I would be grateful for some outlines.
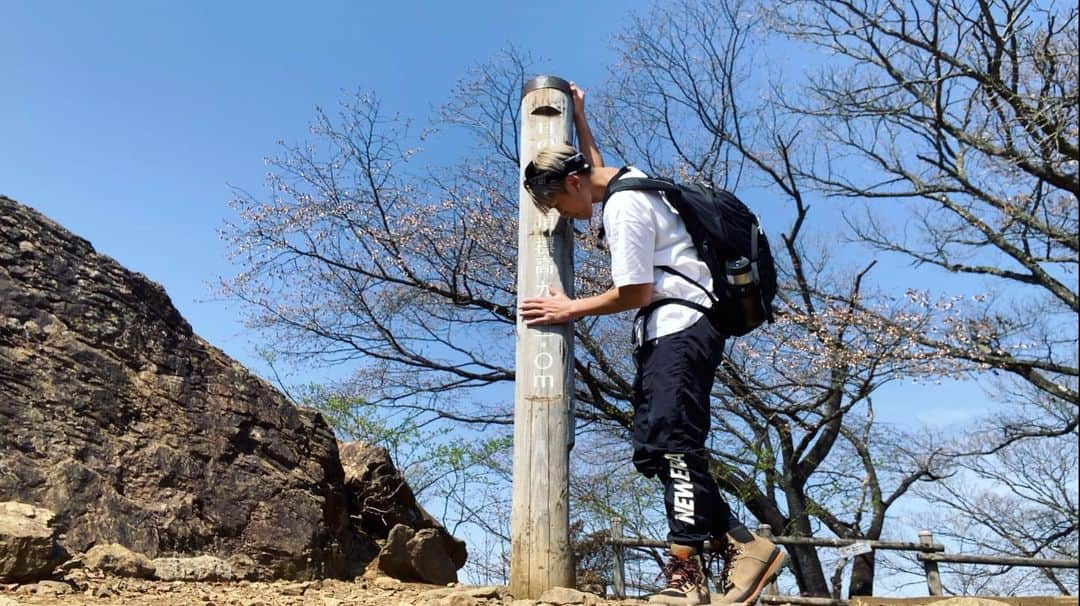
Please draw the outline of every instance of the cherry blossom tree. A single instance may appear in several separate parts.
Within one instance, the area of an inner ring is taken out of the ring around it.
[[[988,295],[956,313],[938,313],[932,326],[906,331],[907,337],[927,349],[977,368],[1004,371],[1029,389],[1075,406],[1078,401],[1076,356],[1078,304],[1076,273],[1080,250],[1078,215],[1078,12],[1075,6],[1016,1],[932,2],[792,0],[783,2],[776,21],[785,32],[836,57],[798,93],[779,96],[788,110],[812,120],[823,143],[819,162],[805,174],[831,196],[860,201],[847,216],[854,237],[881,252],[905,258],[916,266],[941,268],[988,290]],[[913,289],[913,296],[929,311],[940,304],[942,294]],[[846,157],[861,159],[862,171],[836,170],[835,163]],[[902,226],[893,225],[896,206],[910,211],[910,220]],[[1058,428],[1068,433],[1078,427],[1075,413]],[[1028,391],[1017,399],[1030,402],[1036,395]]]
[[[892,507],[919,484],[939,482],[962,456],[977,462],[1017,441],[1076,433],[1075,289],[1076,211],[1076,120],[1060,99],[1075,99],[1075,13],[1033,15],[1031,4],[972,12],[953,5],[858,5],[845,2],[785,2],[777,12],[746,1],[687,0],[635,18],[615,42],[620,58],[607,85],[590,93],[590,114],[609,163],[630,162],[654,174],[701,180],[735,191],[763,216],[782,280],[775,324],[731,342],[714,394],[713,470],[722,489],[756,519],[785,534],[881,539]],[[437,127],[472,138],[461,158],[447,163],[428,159],[421,146],[440,132],[420,130],[368,93],[349,97],[335,112],[317,111],[308,143],[288,144],[269,163],[266,194],[236,193],[237,219],[224,230],[243,272],[223,285],[227,294],[244,302],[276,353],[298,363],[345,364],[355,371],[337,390],[360,406],[401,415],[417,426],[438,425],[498,437],[511,423],[516,292],[519,95],[534,66],[529,55],[510,49],[465,75],[438,116]],[[887,383],[918,376],[969,375],[991,369],[1011,375],[1009,406],[983,425],[1003,431],[995,443],[939,441],[887,431],[875,423],[874,398]],[[627,317],[609,315],[576,322],[573,366],[580,442],[613,450],[626,441],[632,414]],[[882,280],[878,260],[895,253],[958,273],[991,277],[1043,292],[1037,298],[928,292]],[[793,43],[824,45],[841,59],[802,89],[770,84],[766,48],[780,33]],[[873,206],[838,223],[820,196],[898,200],[919,213],[915,240],[898,239]],[[589,225],[577,225],[575,290],[582,295],[609,288],[606,255]],[[811,548],[791,548],[798,589],[806,595],[836,595],[820,556]],[[498,537],[502,508],[481,508],[459,495],[458,510]],[[873,592],[875,555],[856,557],[849,584],[851,595]],[[593,490],[574,487],[577,504],[596,519],[613,510]],[[983,86],[979,68],[996,56],[1005,87]],[[960,56],[943,23],[970,37]],[[851,156],[872,160],[874,172],[850,163]],[[878,39],[892,40],[883,60]],[[965,77],[975,84],[949,89]]]
[[[926,321],[907,325],[882,319],[882,327],[903,335],[899,354],[948,359],[991,388],[1001,406],[946,449],[959,477],[987,480],[995,487],[979,490],[952,480],[933,484],[934,506],[968,516],[970,535],[994,537],[978,545],[1055,558],[1054,537],[1061,532],[1076,534],[1075,484],[1070,508],[1051,501],[1068,489],[1055,474],[1030,473],[1012,481],[994,468],[1010,469],[1026,459],[1017,452],[1049,454],[1078,439],[1077,287],[1078,239],[1078,12],[1075,6],[1016,1],[943,2],[791,0],[778,3],[772,22],[778,30],[830,56],[830,61],[803,85],[779,88],[774,98],[789,114],[811,128],[823,151],[799,173],[832,198],[851,201],[845,216],[853,238],[880,252],[882,259],[901,258],[924,270],[934,268],[954,274],[955,291],[931,292],[910,282],[905,295]],[[1004,515],[999,519],[980,508],[988,503],[1040,520],[1056,520],[1042,534]],[[1059,589],[1065,586],[1051,571],[1042,572]],[[956,295],[964,290],[981,292],[975,297]],[[1058,470],[1060,459],[1044,463]]]

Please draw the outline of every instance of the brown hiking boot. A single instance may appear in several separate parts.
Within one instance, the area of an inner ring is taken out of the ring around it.
[[[747,604],[757,599],[763,588],[779,574],[787,557],[782,549],[767,539],[754,535],[750,542],[739,542],[727,534],[725,540],[723,555],[725,563],[717,582],[720,595],[712,602],[716,604]]]
[[[667,578],[667,585],[665,589],[649,597],[649,604],[666,604],[676,606],[697,606],[711,603],[705,572],[701,557],[692,547],[673,544],[670,549],[671,556],[668,563],[660,573]]]

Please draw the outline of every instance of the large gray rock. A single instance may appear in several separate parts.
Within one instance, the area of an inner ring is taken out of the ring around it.
[[[378,552],[373,540],[353,528],[335,436],[319,414],[294,407],[281,394],[193,333],[160,286],[96,253],[91,245],[30,209],[0,195],[0,399],[0,501],[15,500],[52,509],[68,552],[84,552],[95,544],[116,543],[152,558],[179,555],[251,556],[254,578],[351,577]]]
[[[54,514],[50,511],[19,502],[0,502],[0,582],[27,582],[47,577],[62,560],[62,554],[55,542],[55,532],[51,525]]]
[[[380,569],[393,576],[434,583],[456,582],[456,571],[463,567],[467,559],[466,544],[453,536],[418,503],[413,492],[393,463],[386,449],[354,442],[340,444],[339,449],[345,475],[350,514],[359,521],[361,529],[370,536],[389,537],[380,554]]]
[[[154,577],[160,580],[169,581],[229,581],[236,580],[238,576],[230,564],[219,558],[211,556],[200,556],[184,558],[160,558],[153,560]]]
[[[400,579],[436,584],[445,584],[457,581],[456,572],[457,568],[445,549],[441,538],[435,529],[424,529],[417,532],[401,523],[392,529],[378,557],[378,569],[385,574]]]

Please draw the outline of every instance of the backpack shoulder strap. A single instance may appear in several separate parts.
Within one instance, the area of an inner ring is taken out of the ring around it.
[[[607,199],[613,194],[612,188],[622,180],[621,177],[632,169],[628,164],[627,166],[621,167],[608,184],[601,202],[606,203]]]
[[[628,165],[621,168],[613,177],[606,187],[601,204],[601,217],[603,217],[608,199],[615,193],[621,191],[634,190],[655,191],[659,190],[670,191],[677,191],[677,187],[672,183],[663,180],[643,178],[622,178],[623,175],[630,171],[632,167]],[[599,240],[604,242],[606,235],[601,218],[601,224],[597,233]]]
[[[662,191],[666,193],[676,193],[680,190],[673,182],[661,179],[643,178],[618,178],[618,175],[608,186],[605,195],[604,202],[615,193],[622,191],[634,190],[639,191]]]

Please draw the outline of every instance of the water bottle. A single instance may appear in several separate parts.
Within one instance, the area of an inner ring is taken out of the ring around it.
[[[736,325],[735,334],[744,334],[761,324],[764,320],[764,312],[761,304],[757,285],[754,279],[750,262],[746,257],[725,261],[725,273],[734,313],[739,317],[732,322]]]

